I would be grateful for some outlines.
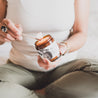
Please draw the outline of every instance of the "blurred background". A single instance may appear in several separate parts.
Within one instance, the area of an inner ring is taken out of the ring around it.
[[[98,0],[90,0],[90,10],[89,23],[88,38],[86,43],[83,48],[80,49],[78,54],[78,58],[82,58],[97,59],[98,61]],[[5,63],[7,58],[8,58],[10,49],[11,49],[11,47],[10,43],[5,43],[5,44],[0,46],[0,64],[1,64]]]
[[[78,58],[84,58],[97,59],[98,61],[98,0],[90,0],[90,10],[89,23],[88,34],[88,38],[87,42],[84,47],[79,50]]]

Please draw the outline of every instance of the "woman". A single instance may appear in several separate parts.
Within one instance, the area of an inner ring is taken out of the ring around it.
[[[8,64],[2,65],[0,67],[0,97],[4,98],[8,98],[12,97],[17,98],[39,98],[43,97],[48,98],[96,98],[98,90],[95,88],[98,88],[98,76],[94,73],[88,72],[84,72],[81,70],[85,69],[85,70],[90,68],[91,63],[89,61],[85,60],[75,60],[76,58],[77,50],[79,49],[85,44],[87,36],[88,19],[89,5],[89,0],[50,0],[48,1],[44,0],[40,1],[36,0],[7,0],[9,1],[4,0],[0,0],[0,29],[1,27],[0,34],[0,43],[3,44],[4,42],[8,42],[11,41],[12,45],[12,47]],[[58,44],[61,54],[65,54],[66,55],[62,56],[53,62],[52,62],[45,58],[41,58],[36,51],[35,47],[33,46],[35,42],[35,40],[23,35],[28,35],[36,38],[39,32],[43,32],[43,36],[48,34],[52,35]],[[70,53],[65,53],[68,52]]]

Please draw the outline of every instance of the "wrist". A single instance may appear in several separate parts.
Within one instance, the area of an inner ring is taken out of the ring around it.
[[[70,49],[68,43],[66,42],[60,42],[60,52],[62,56],[63,56],[68,53],[69,53]]]

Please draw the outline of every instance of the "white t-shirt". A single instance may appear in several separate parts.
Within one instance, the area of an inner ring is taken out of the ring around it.
[[[39,32],[43,32],[44,35],[49,34],[51,34],[56,41],[59,42],[63,41],[63,40],[67,39],[70,33],[70,29],[71,29],[74,23],[75,18],[74,11],[74,0],[8,0],[8,7],[7,14],[7,18],[12,20],[15,24],[21,24],[24,30],[23,33],[27,34],[31,36],[36,37]],[[41,67],[40,67],[38,63],[37,62],[37,58],[38,54],[34,46],[35,40],[25,36],[23,36],[23,40],[21,41],[13,41],[12,44],[13,48],[11,50],[9,59],[14,63],[25,67],[32,70],[39,71],[48,71]],[[58,65],[59,66],[67,62],[75,59],[76,57],[77,51],[68,54],[62,57]]]

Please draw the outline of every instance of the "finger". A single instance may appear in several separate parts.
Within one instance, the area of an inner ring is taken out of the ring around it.
[[[19,29],[17,28],[16,27],[12,21],[5,19],[4,19],[2,23],[2,24],[6,24],[7,25],[6,22],[9,22],[9,25],[8,26],[10,26],[10,23],[13,28],[12,23],[16,29],[21,32],[21,34],[21,35],[16,35],[15,36],[14,32],[12,32],[9,28],[9,34],[14,38],[18,40],[22,40],[23,39],[22,36],[21,37],[22,33],[22,31],[23,31],[21,26],[19,24]],[[2,25],[1,24],[1,26],[2,26]]]
[[[4,38],[1,34],[0,36],[0,42],[9,42],[11,40]]]
[[[8,32],[11,36],[17,40],[22,40],[24,38],[21,36],[16,36],[9,30]]]
[[[45,69],[48,70],[56,67],[57,63],[58,62],[52,62],[46,58],[44,58],[45,63],[46,61],[47,66],[45,66]]]
[[[38,56],[38,62],[40,63],[44,63],[43,58],[42,60],[41,56]]]
[[[1,22],[3,23],[12,31],[14,35],[18,36],[22,35],[21,34],[20,30],[17,29],[15,25],[12,21],[8,19],[5,19]]]
[[[14,32],[11,32],[9,29],[8,32],[15,40],[16,38],[17,40],[18,36],[16,36],[12,33]]]
[[[44,58],[43,59],[44,70],[45,68],[47,70],[51,68],[50,61],[48,59]],[[42,67],[43,67],[43,66],[42,65]]]
[[[4,33],[0,33],[0,35],[4,36],[3,37],[12,41],[16,39],[9,34],[10,33],[6,33],[2,32]],[[8,31],[9,31],[9,30],[8,29]]]
[[[45,63],[41,57],[39,55],[38,57],[38,62],[39,66],[44,68],[45,70],[46,66],[49,66],[46,64]]]
[[[51,66],[46,66],[45,69],[48,70],[56,67],[56,65],[49,65]]]
[[[16,28],[17,28],[22,32],[23,32],[23,28],[22,28],[21,24],[15,24]]]
[[[43,62],[48,65],[49,65],[50,61],[48,59],[44,58],[43,57]]]
[[[22,40],[22,36],[17,36],[13,34],[14,33],[9,30],[7,30],[7,33],[5,33],[1,31],[0,35],[1,35],[8,38],[9,39],[10,37],[10,40],[15,40],[15,39],[19,40]],[[13,38],[14,38],[14,39],[13,39]]]
[[[40,55],[39,57],[40,59],[44,64],[48,65],[50,61],[48,59],[44,58],[43,59]]]
[[[38,62],[40,66],[41,67],[42,67],[47,70],[55,67],[56,65],[50,62],[48,59],[44,58],[42,59],[39,55],[38,58]]]
[[[23,32],[23,30],[21,24],[15,24],[16,28],[17,28],[22,32]],[[20,40],[24,39],[23,38],[22,34],[20,34],[22,35],[17,38]]]

